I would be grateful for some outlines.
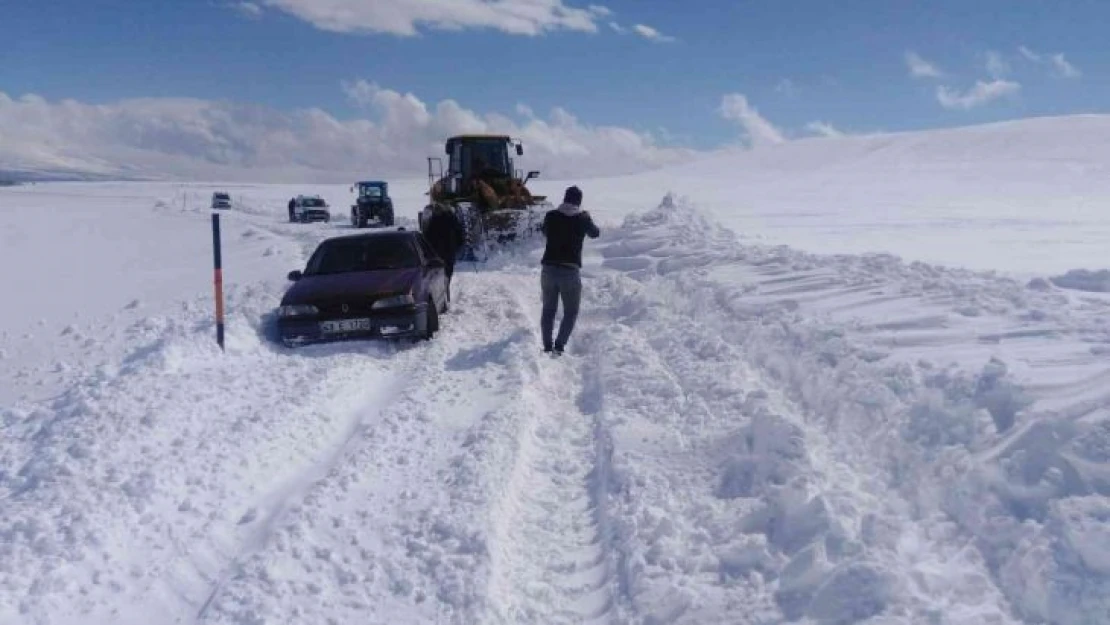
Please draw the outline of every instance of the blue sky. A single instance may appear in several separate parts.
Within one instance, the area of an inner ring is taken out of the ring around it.
[[[412,94],[430,106],[449,98],[475,113],[512,113],[519,102],[541,115],[561,106],[586,124],[619,126],[653,134],[661,143],[703,149],[734,142],[745,125],[720,113],[725,94],[739,94],[785,137],[811,134],[806,125],[821,121],[847,133],[920,129],[1033,116],[1106,111],[1110,96],[1110,46],[1105,45],[1110,2],[1078,0],[1057,3],[992,0],[913,2],[906,0],[679,2],[672,0],[592,0],[607,11],[571,0],[500,0],[500,8],[482,7],[482,0],[440,0],[445,12],[466,23],[449,30],[417,20],[420,3],[409,0],[257,0],[253,3],[214,0],[137,2],[118,0],[43,0],[4,7],[7,37],[0,55],[0,91],[13,99],[31,93],[52,101],[70,98],[86,104],[107,104],[128,98],[186,97],[255,104],[285,112],[315,106],[342,120],[368,116],[341,88],[343,81],[366,80],[385,89]],[[539,16],[530,25],[551,28],[535,35],[518,34],[521,20],[510,23],[497,12]],[[911,50],[943,74],[911,76],[906,59]],[[530,2],[576,13],[562,22],[528,9]],[[647,25],[673,40],[652,39],[633,32],[635,24]]]

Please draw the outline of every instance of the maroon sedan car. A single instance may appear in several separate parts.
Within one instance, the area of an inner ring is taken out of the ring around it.
[[[288,276],[294,283],[285,294],[278,310],[278,326],[282,343],[291,347],[308,343],[359,338],[404,337],[430,339],[439,328],[439,314],[447,309],[446,279],[443,262],[419,232],[400,229],[332,238],[321,242],[308,261],[304,271],[293,271]]]

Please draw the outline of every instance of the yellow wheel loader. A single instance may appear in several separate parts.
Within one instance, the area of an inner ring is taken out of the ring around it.
[[[522,157],[523,149],[521,142],[506,135],[461,135],[448,138],[444,146],[448,159],[445,173],[442,157],[428,157],[429,203],[419,214],[419,224],[422,231],[436,205],[445,206],[459,217],[466,233],[466,241],[459,253],[460,260],[478,260],[486,258],[491,246],[528,238],[538,232],[546,212],[554,207],[544,196],[533,195],[525,186],[528,181],[539,176],[539,171],[531,171],[525,176],[515,168],[511,153]]]

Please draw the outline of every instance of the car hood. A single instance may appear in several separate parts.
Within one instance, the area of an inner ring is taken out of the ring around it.
[[[416,285],[421,273],[419,268],[367,271],[302,277],[286,292],[282,300],[281,305],[301,305],[345,299],[352,296],[361,297],[380,295],[390,295],[403,292]]]

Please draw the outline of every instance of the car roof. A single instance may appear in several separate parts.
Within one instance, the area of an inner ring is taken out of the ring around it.
[[[362,185],[383,185],[388,184],[384,181],[376,180],[370,181],[360,181],[355,184]]]
[[[341,240],[345,241],[350,240],[366,240],[390,238],[414,238],[422,233],[416,230],[399,230],[380,230],[349,235],[345,235],[330,237],[321,242],[321,244],[333,241]]]

